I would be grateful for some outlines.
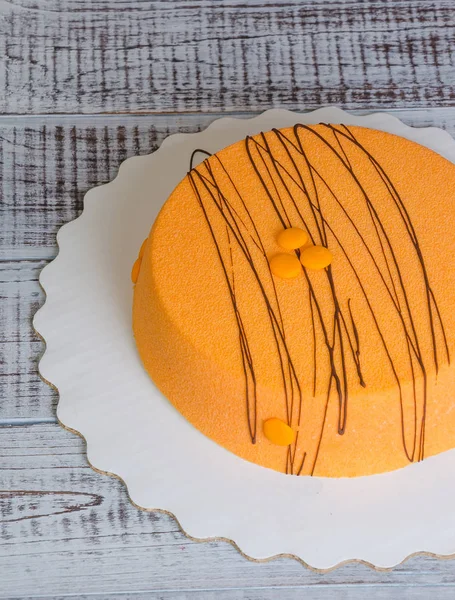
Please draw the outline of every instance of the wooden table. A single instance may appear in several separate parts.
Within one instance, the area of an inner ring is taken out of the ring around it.
[[[425,556],[415,557],[389,572],[379,572],[361,564],[348,564],[328,573],[316,573],[292,559],[282,558],[265,563],[250,562],[227,542],[194,543],[186,538],[172,518],[163,514],[141,512],[131,505],[121,482],[94,472],[88,465],[83,440],[60,428],[55,419],[56,393],[38,378],[37,362],[45,347],[31,327],[31,317],[45,299],[38,283],[39,272],[57,253],[56,234],[60,226],[80,214],[85,191],[114,177],[120,163],[130,155],[150,153],[171,133],[198,131],[223,114],[247,117],[272,106],[301,110],[332,104],[354,111],[388,110],[410,125],[443,127],[455,135],[455,5],[453,0],[284,0],[0,0],[0,346],[0,598],[64,598],[70,595],[93,598],[150,598],[164,600],[372,599],[455,598],[455,562]]]

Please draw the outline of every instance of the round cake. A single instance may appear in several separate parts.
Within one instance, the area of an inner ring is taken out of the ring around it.
[[[450,358],[454,356],[455,332],[454,294],[455,288],[455,166],[429,149],[394,135],[361,127],[324,124],[308,126],[302,124],[249,137],[213,155],[197,149],[189,159],[189,172],[166,201],[133,268],[134,293],[133,330],[142,362],[156,385],[185,418],[208,437],[245,460],[288,474],[336,477],[370,475],[397,469],[455,447],[455,370]]]

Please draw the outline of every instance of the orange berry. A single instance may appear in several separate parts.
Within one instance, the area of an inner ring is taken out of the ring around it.
[[[298,259],[295,255],[289,254],[280,254],[273,256],[270,260],[270,268],[273,274],[279,277],[286,279],[294,278],[298,276],[301,272],[301,267],[300,263]]]
[[[284,422],[277,418],[272,418],[265,421],[263,425],[263,432],[267,439],[273,444],[281,446],[287,446],[293,443],[295,439],[295,431]]]
[[[287,250],[294,250],[303,246],[307,243],[309,237],[306,231],[296,227],[292,227],[282,230],[277,236],[277,243],[283,248]]]
[[[314,270],[320,270],[325,268],[331,264],[333,257],[332,253],[327,248],[320,246],[311,246],[304,249],[301,253],[300,260],[303,266],[306,268]]]
[[[136,284],[138,278],[142,260],[141,258],[138,258],[135,262],[132,269],[131,274],[131,279],[134,285],[135,284]]]

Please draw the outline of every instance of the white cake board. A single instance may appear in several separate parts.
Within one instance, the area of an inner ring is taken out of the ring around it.
[[[359,125],[395,133],[433,149],[455,163],[455,142],[447,133],[435,128],[413,129],[388,114],[354,116],[332,107],[303,114],[274,109],[249,120],[222,118],[200,133],[170,135],[155,154],[125,160],[115,181],[92,190],[86,195],[83,215],[63,227],[58,234],[59,254],[39,277],[48,298],[36,315],[34,324],[48,345],[39,367],[43,377],[59,389],[58,417],[62,424],[81,433],[87,441],[88,457],[95,469],[120,476],[126,484],[132,501],[145,509],[162,509],[175,515],[186,533],[195,538],[225,538],[233,541],[249,558],[262,559],[281,554],[292,554],[314,568],[327,569],[349,559],[363,560],[377,567],[391,567],[419,550],[446,556],[455,553],[455,450],[392,473],[352,479],[333,479],[288,476],[251,464],[224,450],[192,427],[156,389],[141,365],[131,331],[132,286],[129,275],[140,246],[164,201],[188,170],[190,155],[196,147],[214,152],[249,135],[299,122],[310,124],[325,122]]]

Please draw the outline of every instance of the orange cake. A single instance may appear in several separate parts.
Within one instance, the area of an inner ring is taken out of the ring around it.
[[[131,275],[135,284],[133,315],[134,335],[143,364],[157,386],[188,421],[212,440],[246,460],[288,474],[336,477],[368,475],[394,470],[455,447],[455,371],[451,359],[455,354],[455,267],[455,166],[429,149],[394,135],[360,127],[320,124],[271,131],[247,138],[211,156],[198,149],[188,158],[190,170],[166,202],[141,249]]]

